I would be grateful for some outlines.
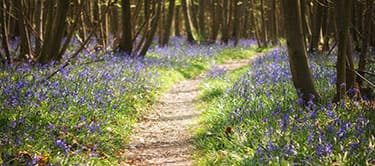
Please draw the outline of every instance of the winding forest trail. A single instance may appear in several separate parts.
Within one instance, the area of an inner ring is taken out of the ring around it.
[[[159,99],[155,104],[152,111],[147,114],[144,119],[137,123],[135,127],[135,134],[131,137],[130,142],[125,152],[125,158],[127,158],[127,163],[122,165],[184,165],[182,166],[192,165],[192,161],[191,152],[195,149],[191,143],[192,131],[197,124],[196,118],[200,115],[200,111],[196,110],[193,102],[198,93],[198,87],[201,81],[206,77],[207,73],[205,73],[193,79],[180,81],[172,87],[163,95]],[[237,60],[232,60],[217,66],[228,70],[234,70],[247,65],[253,60],[260,55],[256,54],[251,57],[252,58]]]

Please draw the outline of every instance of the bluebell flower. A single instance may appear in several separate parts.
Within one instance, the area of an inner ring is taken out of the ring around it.
[[[318,156],[322,156],[324,153],[324,148],[320,145],[317,146],[315,151]]]
[[[332,153],[332,148],[333,146],[329,143],[328,142],[325,146],[325,152],[329,157]]]

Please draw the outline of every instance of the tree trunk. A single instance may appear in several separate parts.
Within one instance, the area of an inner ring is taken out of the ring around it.
[[[201,42],[205,42],[206,40],[206,29],[205,27],[206,23],[205,18],[206,20],[205,13],[205,5],[206,7],[205,2],[208,0],[199,0],[199,32],[200,40]]]
[[[32,53],[30,41],[30,35],[28,31],[25,19],[26,15],[27,14],[22,12],[24,12],[24,6],[23,1],[19,0],[15,1],[15,6],[17,21],[18,26],[18,30],[20,34],[21,39],[20,48],[20,57],[23,61],[24,60],[28,58],[27,56],[29,56],[30,57]]]
[[[353,50],[351,49],[353,48],[352,37],[350,35],[350,31],[348,35],[348,40],[346,56],[347,56],[346,59],[347,62],[345,63],[347,64],[346,69],[346,81],[347,89],[353,88],[357,88],[358,90],[358,86],[356,82],[356,76],[354,70],[355,70],[354,66],[354,62],[352,54]],[[348,94],[352,96],[349,97],[353,97],[352,94]]]
[[[307,44],[306,40],[308,39],[311,34],[311,29],[309,23],[309,19],[307,19],[306,12],[307,14],[306,4],[307,4],[306,0],[300,0],[301,16],[303,31],[304,41],[305,45]]]
[[[242,9],[243,3],[242,5],[240,0],[236,0],[235,3],[235,10],[234,21],[233,30],[233,34],[235,38],[234,39],[234,46],[238,46],[237,45],[239,41],[240,35],[241,30],[240,32],[241,15],[242,11],[243,13]]]
[[[315,88],[311,72],[309,66],[306,49],[304,42],[302,26],[301,18],[300,1],[298,0],[290,0],[288,1],[282,1],[283,9],[284,13],[285,27],[287,43],[289,57],[289,61],[294,85],[298,92],[302,92],[301,93],[302,98],[306,101],[311,99],[311,95],[313,95],[317,98],[320,98]]]
[[[191,27],[189,22],[189,18],[187,5],[186,1],[188,0],[181,0],[181,3],[184,16],[185,29],[187,37],[187,42],[191,44],[195,43],[194,36],[193,38]]]
[[[216,41],[220,26],[219,23],[219,19],[218,15],[219,15],[217,12],[218,7],[218,3],[217,0],[211,0],[211,16],[212,20],[211,27],[211,34],[210,41],[211,43],[215,43]]]
[[[223,19],[222,26],[222,36],[221,40],[224,44],[228,44],[229,40],[228,26],[229,24],[229,13],[228,6],[230,5],[229,0],[223,0],[223,3],[222,8],[223,8],[222,12],[223,16],[222,14]]]
[[[181,35],[180,32],[180,9],[181,11],[180,6],[176,6],[175,11],[176,9],[174,17],[174,34],[175,36],[179,36]]]
[[[157,10],[153,19],[152,20],[151,25],[151,29],[143,46],[142,47],[141,52],[140,50],[139,56],[145,56],[148,50],[152,43],[154,37],[157,30],[158,24],[158,22],[160,18],[162,5],[162,1],[160,0],[157,6]]]
[[[198,18],[197,13],[197,9],[196,5],[195,5],[193,0],[189,0],[185,1],[187,2],[187,10],[188,14],[191,27],[191,28],[193,35],[196,34],[200,34],[199,29]]]
[[[248,34],[249,30],[249,26],[248,28],[249,20],[248,5],[248,0],[245,0],[243,3],[243,27],[241,33],[242,33],[242,37],[246,38],[250,38],[249,33]]]
[[[262,43],[263,47],[267,47],[268,39],[267,31],[266,20],[266,16],[264,10],[264,0],[261,0],[261,20],[262,34],[261,32],[262,39]]]
[[[5,0],[1,0],[1,4],[0,4],[2,8],[0,17],[1,30],[0,28],[2,38],[1,40],[3,48],[5,53],[6,61],[9,64],[13,63],[12,62],[12,60],[10,56],[9,42],[9,38],[8,33],[9,35],[8,29],[7,19],[8,6]]]
[[[370,40],[371,34],[371,24],[365,24],[371,22],[373,7],[372,0],[367,0],[367,8],[365,13],[364,30],[363,34],[362,45],[359,62],[358,63],[359,74],[364,75],[364,71],[366,70],[367,59],[366,61],[367,56],[368,48]],[[359,79],[358,82],[359,86],[361,87],[363,82],[362,79]]]
[[[66,31],[66,23],[67,13],[69,8],[70,2],[65,0],[58,0],[57,3],[56,11],[54,13],[53,10],[54,6],[53,2],[49,2],[49,18],[48,20],[49,22],[46,29],[46,38],[43,44],[42,53],[41,51],[40,61],[42,64],[46,64],[53,60],[57,61],[61,60],[60,48],[61,46],[62,40]]]
[[[277,43],[278,33],[278,29],[277,12],[277,2],[278,1],[274,0],[271,2],[270,19],[270,24],[271,26],[270,39],[272,43],[273,44],[277,44],[278,42]]]
[[[165,0],[161,0],[161,4],[162,6],[159,20],[157,24],[158,25],[157,29],[158,43],[160,45],[162,44],[163,36],[164,26],[166,23],[166,16],[165,12],[166,14],[165,7]]]
[[[318,49],[320,38],[322,24],[323,18],[322,20],[323,12],[323,7],[318,4],[314,4],[315,12],[316,10],[314,17],[314,23],[312,32],[312,36],[310,44],[310,52],[314,52],[318,50]]]
[[[323,42],[322,51],[328,51],[329,49],[329,26],[328,28],[330,20],[328,19],[330,18],[329,14],[329,10],[328,8],[324,8],[323,10],[322,27],[321,26],[322,32]],[[325,0],[324,2],[326,2]]]
[[[121,1],[122,9],[122,29],[123,33],[120,42],[120,50],[125,52],[126,54],[130,56],[132,53],[132,30],[131,17],[131,13],[130,8],[131,10],[130,0],[123,0]]]
[[[349,28],[350,18],[351,12],[350,14],[351,9],[352,1],[350,0],[336,0],[336,21],[337,25],[338,43],[337,59],[336,68],[337,73],[336,90],[337,94],[336,99],[339,100],[343,99],[346,93],[346,86],[347,88],[346,81],[346,64],[347,60],[346,59],[348,56],[348,52]]]
[[[161,47],[163,47],[168,44],[170,35],[170,31],[173,19],[174,12],[175,6],[175,0],[171,0],[169,1],[168,14],[167,19],[163,29],[164,29],[162,37]]]

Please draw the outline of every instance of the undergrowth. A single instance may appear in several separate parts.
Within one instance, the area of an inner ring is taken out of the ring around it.
[[[229,78],[239,78],[236,80],[224,78],[214,79],[201,85],[201,98],[203,102],[201,108],[205,110],[200,121],[201,126],[195,135],[195,144],[198,150],[195,155],[196,165],[343,165],[373,165],[375,160],[374,140],[374,122],[373,109],[363,106],[367,101],[358,101],[344,100],[338,103],[330,102],[334,95],[335,81],[335,70],[330,67],[335,61],[334,57],[322,58],[311,57],[310,65],[313,72],[314,79],[322,99],[321,103],[316,103],[309,101],[307,105],[302,104],[302,99],[297,96],[292,83],[287,56],[285,49],[275,49],[265,57],[257,59],[243,75],[239,77],[236,73],[228,74]]]
[[[234,58],[244,58],[250,56],[253,41],[244,41],[242,46],[235,48],[230,46],[210,45],[206,46],[188,45],[181,39],[176,38],[171,41],[171,46],[166,48],[153,47],[146,57],[134,58],[127,57],[120,53],[114,53],[103,51],[92,53],[85,49],[72,64],[64,68],[57,64],[50,64],[45,66],[24,64],[4,67],[0,69],[0,84],[1,88],[0,103],[0,164],[11,165],[59,164],[64,165],[84,164],[91,165],[110,165],[117,164],[123,160],[123,151],[132,131],[133,125],[152,104],[160,94],[178,80],[192,78],[209,69],[212,64]],[[47,81],[41,82],[47,75],[56,70],[60,72]],[[91,43],[88,48],[94,48],[97,43]]]

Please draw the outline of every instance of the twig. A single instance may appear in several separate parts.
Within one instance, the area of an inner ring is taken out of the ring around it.
[[[368,72],[368,71],[357,70],[355,71],[361,72],[368,75],[373,76],[375,76],[375,73]]]
[[[354,69],[354,73],[358,76],[363,80],[368,83],[368,84],[374,88],[375,88],[375,84],[368,80],[363,76],[356,71]]]
[[[337,41],[335,41],[333,45],[329,51],[328,50],[327,56],[329,56],[332,52],[336,46],[337,45]]]

